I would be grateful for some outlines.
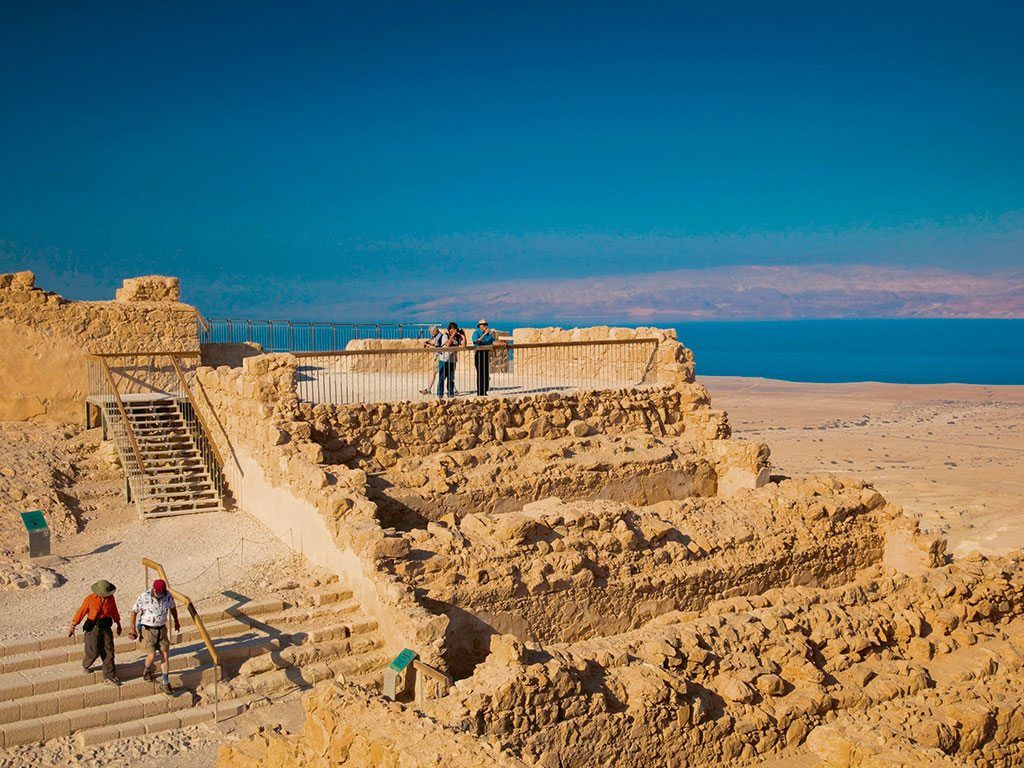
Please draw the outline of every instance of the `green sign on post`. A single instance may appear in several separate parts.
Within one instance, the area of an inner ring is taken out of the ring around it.
[[[415,652],[409,649],[403,649],[388,666],[396,672],[401,672],[405,670],[417,656]]]
[[[21,517],[26,528],[29,533],[40,530],[43,530],[48,528],[44,515],[40,510],[21,513]]]
[[[409,649],[403,649],[394,659],[384,671],[384,696],[395,701],[404,691],[409,681],[410,666],[417,657],[417,653]]]
[[[21,517],[28,533],[29,541],[29,558],[46,557],[50,556],[50,533],[43,513],[37,510],[21,513]]]

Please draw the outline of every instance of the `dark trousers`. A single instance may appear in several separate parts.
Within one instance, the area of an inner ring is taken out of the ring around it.
[[[110,626],[102,627],[97,624],[90,630],[84,633],[84,647],[83,668],[87,670],[97,658],[101,658],[104,677],[111,680],[116,677],[114,656],[115,652],[113,631]]]
[[[490,354],[489,351],[476,351],[474,354],[474,362],[476,367],[477,379],[477,395],[487,395],[490,386],[489,375]]]
[[[445,362],[439,360],[438,368],[437,397],[444,397],[445,382],[447,382],[447,389],[449,397],[453,397],[455,389],[454,383],[455,379],[455,361]]]

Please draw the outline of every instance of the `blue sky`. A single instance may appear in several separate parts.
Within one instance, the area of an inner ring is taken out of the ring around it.
[[[1024,9],[1012,3],[663,3],[317,3],[276,5],[240,2],[147,7],[131,4],[32,3],[0,9],[0,269],[33,268],[46,286],[76,297],[108,296],[123,275],[156,272],[183,276],[186,292],[211,313],[238,312],[315,278],[320,298],[377,297],[395,306],[415,298],[424,283],[584,277],[749,264],[882,264],[986,272],[1021,267],[1024,212]]]

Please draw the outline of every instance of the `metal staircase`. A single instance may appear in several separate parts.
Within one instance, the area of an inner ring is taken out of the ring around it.
[[[185,405],[177,398],[125,403],[126,412],[140,450],[145,470],[136,490],[142,516],[148,518],[222,510],[220,470],[204,456],[203,441],[193,430],[185,418]]]
[[[144,519],[223,510],[225,504],[222,460],[216,445],[210,438],[203,415],[198,411],[188,374],[194,374],[185,361],[198,359],[198,354],[183,352],[89,355],[90,394],[87,398],[87,423],[92,423],[90,408],[95,407],[101,415],[105,438],[114,441],[124,473],[126,495]]]

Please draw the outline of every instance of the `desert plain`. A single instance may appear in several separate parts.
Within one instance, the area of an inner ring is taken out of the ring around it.
[[[945,535],[950,553],[1004,554],[1024,545],[1024,386],[997,386],[954,384],[915,385],[867,382],[831,384],[789,382],[757,378],[701,376],[700,380],[708,387],[714,405],[727,410],[735,436],[770,444],[773,470],[782,474],[852,474],[870,481],[887,498],[904,506],[905,513],[920,520],[921,528]]]

